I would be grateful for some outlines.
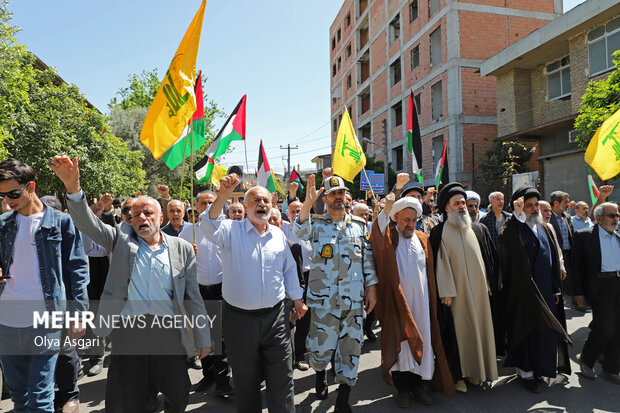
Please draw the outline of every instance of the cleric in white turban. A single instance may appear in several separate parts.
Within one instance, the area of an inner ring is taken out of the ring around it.
[[[479,221],[480,215],[479,217],[480,198],[479,194],[473,191],[466,191],[466,203],[469,215],[470,215],[471,219],[475,222]]]

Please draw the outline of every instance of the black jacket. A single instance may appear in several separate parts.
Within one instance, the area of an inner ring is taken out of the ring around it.
[[[597,273],[601,272],[601,251],[599,235],[600,228],[598,224],[590,228],[583,229],[574,233],[571,260],[573,272],[573,287],[574,295],[585,295],[589,302],[596,296],[598,287]],[[616,234],[620,235],[620,229],[616,229]]]

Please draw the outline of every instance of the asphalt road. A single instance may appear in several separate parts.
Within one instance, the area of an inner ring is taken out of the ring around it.
[[[569,349],[573,374],[567,377],[560,375],[550,383],[549,387],[540,394],[532,394],[521,386],[510,369],[500,368],[500,377],[488,391],[470,386],[466,394],[456,393],[449,398],[437,393],[433,393],[434,405],[427,407],[415,403],[410,409],[419,412],[613,412],[620,412],[620,387],[600,378],[590,380],[573,372],[578,369],[576,359],[589,332],[588,324],[591,320],[591,313],[584,314],[567,308],[568,329],[575,346]],[[379,343],[365,343],[361,360],[358,383],[351,393],[351,400],[355,412],[363,413],[400,412],[392,397],[394,389],[383,381],[379,370],[380,360]],[[306,372],[295,371],[295,384],[297,412],[332,412],[338,387],[330,380],[330,393],[327,400],[316,400],[314,393],[314,375],[311,370]],[[107,368],[100,376],[80,378],[81,400],[80,412],[103,412]],[[191,393],[187,412],[234,412],[234,400],[217,397],[211,388],[206,394]],[[0,404],[0,412],[12,411],[10,400],[3,400]],[[200,380],[201,371],[189,370],[193,384]],[[163,396],[159,395],[160,402],[163,412]],[[375,328],[376,333],[380,334],[380,328]],[[596,369],[601,369],[597,363]]]

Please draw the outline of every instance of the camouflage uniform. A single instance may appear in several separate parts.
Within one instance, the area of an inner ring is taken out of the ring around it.
[[[307,340],[307,347],[310,353],[309,364],[317,371],[322,371],[326,368],[335,350],[335,364],[336,382],[355,386],[363,336],[363,325],[365,288],[378,283],[372,253],[364,219],[349,215],[345,216],[344,222],[336,223],[328,216],[320,215],[312,215],[301,225],[296,221],[294,229],[296,235],[303,240],[311,240],[313,248],[313,258],[310,272],[306,302],[311,312],[311,325]]]

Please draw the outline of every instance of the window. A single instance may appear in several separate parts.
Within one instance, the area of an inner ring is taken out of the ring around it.
[[[439,10],[440,6],[440,0],[429,0],[429,18],[433,15]]]
[[[337,61],[338,66],[338,70],[340,70],[342,66],[342,60],[340,56]]]
[[[338,123],[337,119],[334,119],[333,122],[333,132],[337,132],[338,127]]]
[[[352,105],[349,105],[347,108],[350,118],[352,119],[354,118],[354,114],[352,109]]]
[[[350,26],[351,22],[351,15],[350,13],[348,14],[347,15],[345,19],[345,26],[348,27]]]
[[[352,80],[351,75],[350,73],[347,77],[346,83],[347,87],[347,89],[350,89],[352,85]]]
[[[442,54],[441,31],[441,27],[439,27],[429,35],[430,50],[430,66],[434,67],[442,63]]]
[[[439,120],[443,115],[443,97],[442,82],[441,80],[431,86],[432,120]]]
[[[393,127],[396,127],[402,125],[402,104],[403,103],[399,102],[393,106],[392,107],[392,115]]]
[[[401,69],[400,58],[398,58],[390,67],[390,72],[392,83],[391,81],[391,86],[394,86],[400,82],[401,78]]]
[[[595,75],[614,68],[612,52],[620,49],[620,17],[588,33],[589,62],[590,68],[590,76]]]
[[[420,65],[419,50],[419,45],[418,45],[413,49],[412,49],[410,53],[411,65],[411,71],[412,71]]]
[[[547,99],[550,100],[556,99],[568,96],[571,94],[570,69],[570,61],[568,56],[565,57],[546,66],[547,76]]]
[[[337,41],[339,42],[341,39],[341,29],[338,29],[337,34]]]
[[[332,50],[334,50],[336,46],[336,42],[335,38],[336,37],[332,38]]]
[[[397,14],[390,24],[389,27],[390,44],[392,44],[398,40],[400,36],[400,19],[399,14]]]
[[[336,75],[337,71],[336,64],[334,64],[332,70],[332,77]]]
[[[392,165],[395,171],[399,171],[403,170],[403,144],[392,149]]]
[[[418,7],[418,2],[417,0],[413,0],[409,5],[409,18],[410,23],[414,22],[418,17],[419,16]]]
[[[421,97],[419,92],[417,95],[414,95],[414,102],[416,109],[417,114],[420,115],[421,115]]]
[[[433,167],[433,171],[437,171],[437,164],[440,162],[443,155],[444,143],[444,139],[443,135],[441,135],[432,138],[432,149]],[[442,174],[442,178],[446,178],[448,175],[448,163],[446,162],[444,166],[444,169]],[[444,184],[448,181],[443,180]]]
[[[360,115],[364,114],[365,113],[370,110],[371,102],[370,88],[367,88],[366,90],[360,93],[359,98],[358,104],[360,109]]]
[[[352,47],[350,43],[349,43],[346,48],[345,51],[345,57],[348,58],[351,56],[352,51]]]

